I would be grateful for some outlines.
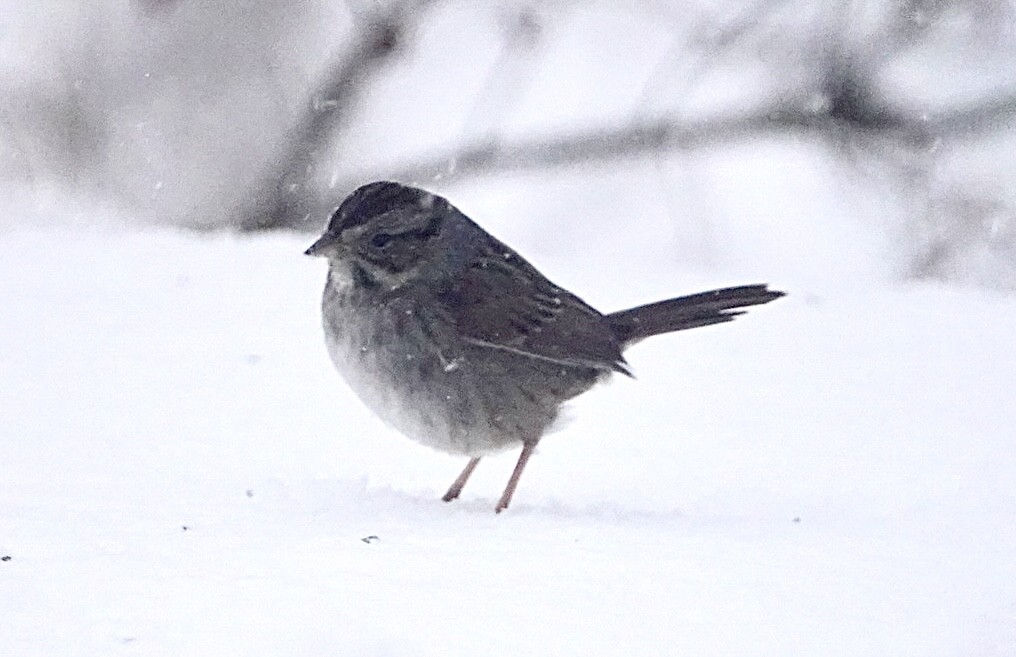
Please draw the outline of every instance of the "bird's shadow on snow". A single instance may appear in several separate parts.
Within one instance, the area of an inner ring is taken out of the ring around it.
[[[687,522],[687,516],[679,509],[654,509],[636,508],[610,502],[579,504],[552,498],[537,500],[523,498],[514,500],[511,507],[499,514],[494,513],[496,498],[468,497],[444,503],[437,492],[432,490],[403,490],[384,485],[371,484],[365,477],[358,480],[323,479],[292,482],[270,480],[252,488],[247,494],[266,512],[313,516],[319,520],[331,517],[383,518],[422,521],[460,521],[465,518],[511,523],[547,520],[563,522],[590,521],[610,525],[676,524]]]

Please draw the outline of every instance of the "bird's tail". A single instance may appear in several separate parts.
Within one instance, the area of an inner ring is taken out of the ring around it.
[[[735,309],[764,304],[784,296],[784,292],[769,290],[766,284],[726,288],[675,298],[609,314],[606,317],[617,337],[625,346],[654,335],[730,321],[746,311]]]

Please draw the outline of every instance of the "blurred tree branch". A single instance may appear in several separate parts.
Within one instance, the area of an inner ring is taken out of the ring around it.
[[[355,105],[366,82],[397,54],[407,50],[407,35],[423,18],[424,11],[437,0],[410,0],[395,3],[362,21],[362,28],[350,48],[319,87],[301,122],[295,127],[238,224],[247,229],[280,228],[305,228],[318,225],[322,217],[349,191],[368,180],[385,177],[408,182],[463,179],[498,173],[529,171],[611,163],[622,159],[683,151],[773,136],[800,135],[831,139],[833,144],[876,143],[911,152],[929,148],[936,140],[969,137],[1016,124],[1016,93],[930,114],[900,109],[887,102],[876,81],[877,64],[913,43],[916,34],[928,29],[928,21],[917,19],[914,7],[892,13],[879,47],[872,44],[848,45],[850,14],[842,7],[831,10],[841,44],[805,48],[817,57],[817,75],[788,97],[737,114],[692,121],[671,117],[645,120],[634,116],[629,124],[566,135],[552,135],[504,144],[490,128],[470,143],[460,144],[442,152],[333,180],[328,191],[314,181],[319,149],[330,144]],[[705,45],[712,55],[767,24],[766,17],[785,6],[784,0],[761,0]],[[527,37],[539,34],[537,18],[525,11]]]
[[[695,149],[768,136],[813,133],[817,135],[841,134],[845,132],[875,136],[912,148],[925,147],[940,136],[968,136],[1012,122],[1016,116],[1016,95],[991,100],[981,104],[928,116],[912,116],[880,108],[871,110],[855,88],[830,90],[835,94],[824,97],[817,108],[780,104],[748,114],[721,119],[712,118],[697,122],[679,122],[667,119],[560,137],[543,138],[509,144],[492,141],[468,145],[443,153],[392,167],[385,175],[395,180],[416,181],[459,179],[498,173],[527,171],[606,163],[629,157]],[[350,190],[367,180],[360,175],[336,182],[338,189]]]
[[[367,80],[380,72],[387,63],[406,48],[410,34],[425,12],[437,0],[400,0],[365,17],[345,54],[311,96],[311,103],[284,141],[284,145],[257,187],[251,205],[240,209],[241,217],[237,223],[243,228],[251,230],[301,225],[320,210],[317,190],[306,189],[316,162],[318,150],[329,142],[343,120],[347,118]]]

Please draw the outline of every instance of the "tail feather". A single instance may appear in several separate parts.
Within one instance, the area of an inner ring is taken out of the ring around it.
[[[761,284],[720,289],[671,299],[609,314],[606,317],[617,338],[626,346],[650,336],[731,321],[746,311],[735,309],[764,304],[786,295],[784,292],[769,290],[767,285]]]

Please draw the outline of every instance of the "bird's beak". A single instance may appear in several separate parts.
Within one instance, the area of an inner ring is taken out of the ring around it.
[[[317,257],[326,257],[334,252],[338,244],[338,240],[337,236],[326,232],[304,252],[305,255]]]

